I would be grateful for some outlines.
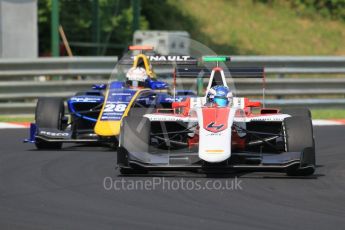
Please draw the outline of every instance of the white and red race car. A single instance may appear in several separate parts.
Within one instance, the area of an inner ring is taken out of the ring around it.
[[[135,173],[143,173],[153,170],[180,170],[212,172],[232,169],[282,171],[295,176],[313,174],[315,169],[315,146],[310,111],[306,109],[293,109],[283,110],[267,108],[261,108],[261,102],[242,97],[233,97],[228,106],[224,107],[211,106],[207,104],[206,97],[187,97],[183,102],[174,102],[171,109],[148,108],[132,109],[133,113],[124,118],[121,127],[119,146],[117,153],[117,162],[122,174]],[[206,94],[215,85],[222,85],[227,86],[226,77],[239,78],[264,78],[264,68],[223,68],[219,67],[218,63],[211,71],[204,68],[176,68],[176,77],[199,77],[201,72],[209,78]],[[252,108],[257,108],[258,113],[253,113]],[[216,57],[209,60],[217,61]]]

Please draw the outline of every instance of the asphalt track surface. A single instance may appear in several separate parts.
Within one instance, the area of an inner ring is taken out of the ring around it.
[[[317,170],[315,176],[304,178],[291,178],[279,173],[251,173],[231,174],[209,178],[204,175],[188,173],[169,173],[160,178],[156,174],[145,176],[121,177],[115,168],[116,154],[106,148],[98,147],[77,147],[67,146],[61,151],[36,151],[32,145],[21,143],[28,130],[0,130],[1,139],[0,162],[0,229],[112,229],[261,229],[345,229],[345,152],[344,148],[345,136],[345,126],[333,126],[331,127],[315,127],[317,150]],[[105,176],[115,181],[126,180],[127,185],[139,181],[144,182],[159,178],[170,182],[182,180],[197,182],[204,186],[209,179],[223,184],[227,181],[234,181],[237,175],[241,188],[213,190],[180,189],[169,190],[160,186],[150,190],[123,190],[108,189],[111,182],[103,184]]]

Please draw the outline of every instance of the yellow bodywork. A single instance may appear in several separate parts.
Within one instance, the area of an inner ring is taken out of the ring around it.
[[[106,92],[106,97],[94,129],[94,131],[97,135],[102,136],[118,136],[120,133],[120,128],[122,120],[125,116],[127,116],[130,109],[133,103],[141,92],[148,89],[143,89],[139,90],[135,93],[123,114],[121,120],[117,121],[105,120],[101,120],[102,115],[106,104],[109,92],[108,88]],[[138,62],[141,58],[143,61],[146,72],[149,77],[154,78],[155,74],[152,69],[147,56],[143,54],[138,54],[134,59],[134,61],[132,67],[136,67],[138,66]]]
[[[151,77],[152,78],[156,77],[155,73],[153,71],[148,59],[146,55],[142,54],[138,54],[138,56],[137,54],[134,60],[133,65],[132,67],[136,67],[138,66],[138,62],[141,58],[143,61],[145,70],[146,70],[147,75]]]
[[[117,121],[105,120],[101,120],[101,119],[103,112],[109,94],[109,90],[108,88],[106,95],[103,106],[99,115],[98,119],[94,128],[94,131],[97,135],[102,136],[117,136],[120,134],[120,130],[122,119],[127,116],[130,109],[137,97],[142,91],[146,91],[148,89],[142,89],[137,91],[132,98],[122,116],[121,120]]]

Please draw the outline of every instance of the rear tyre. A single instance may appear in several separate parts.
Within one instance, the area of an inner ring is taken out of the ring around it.
[[[285,150],[288,152],[303,152],[304,158],[303,156],[303,161],[300,166],[293,167],[287,168],[287,175],[292,176],[303,176],[312,175],[315,170],[315,150],[313,134],[313,130],[312,123],[310,118],[305,116],[295,116],[284,119],[283,125],[283,129],[285,140]],[[308,156],[305,155],[308,154]]]
[[[307,108],[286,108],[288,109],[283,109],[282,108],[281,113],[286,114],[288,114],[292,116],[298,116],[307,117],[311,118],[312,116],[310,110]]]
[[[128,175],[129,174],[136,174],[147,173],[147,170],[134,168],[129,167],[128,159],[131,152],[136,153],[140,153],[140,152],[144,153],[149,151],[150,133],[150,123],[149,119],[143,117],[133,116],[128,116],[123,118],[121,126],[121,131],[119,139],[119,146],[117,153],[117,163],[120,167],[120,173]]]
[[[36,106],[35,117],[35,121],[38,129],[43,128],[49,128],[61,130],[63,129],[64,107],[64,102],[62,98],[39,98]],[[37,149],[61,149],[62,143],[49,142],[41,140],[37,140],[35,143]]]

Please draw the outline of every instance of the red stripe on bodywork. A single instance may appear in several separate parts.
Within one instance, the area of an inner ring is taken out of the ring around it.
[[[217,133],[226,129],[227,129],[228,125],[228,118],[230,110],[230,108],[228,107],[216,107],[212,108],[207,107],[203,108],[202,107],[203,121],[203,128],[211,132],[216,133]]]

